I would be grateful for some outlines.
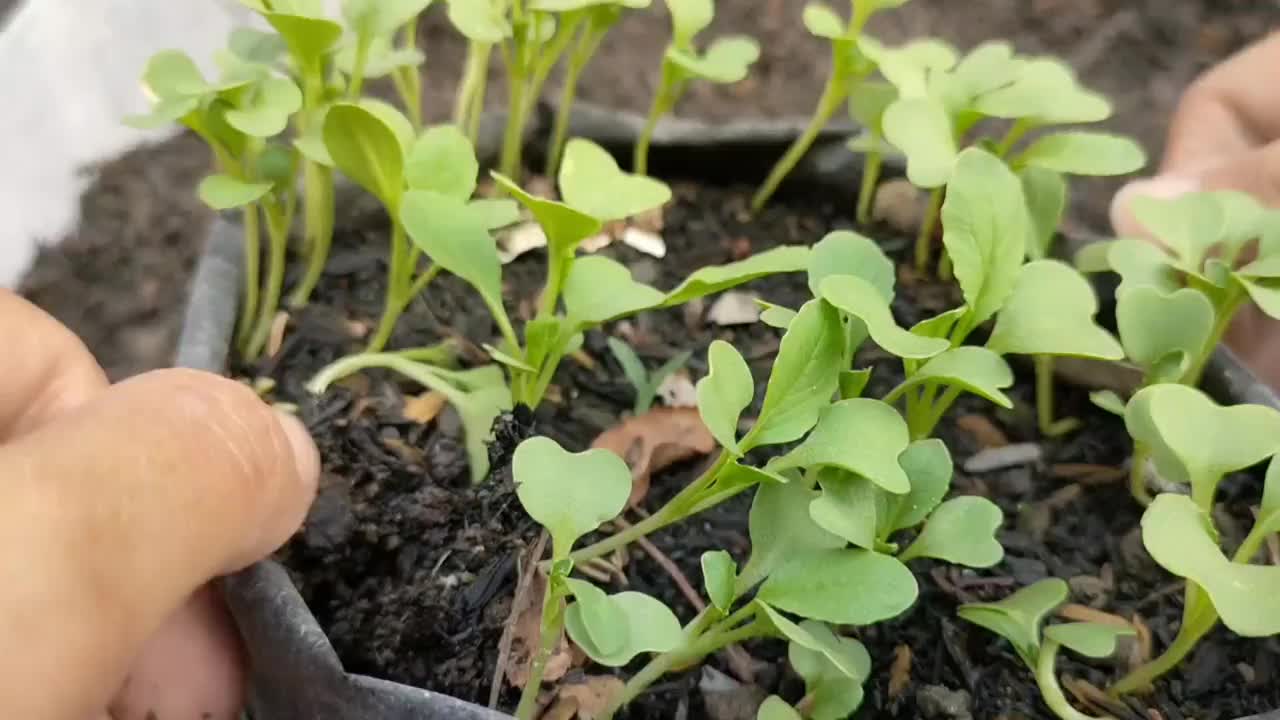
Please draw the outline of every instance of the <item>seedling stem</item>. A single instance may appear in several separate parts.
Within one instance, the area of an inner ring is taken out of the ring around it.
[[[915,267],[918,272],[923,273],[927,271],[934,232],[937,226],[944,195],[944,187],[939,187],[932,190],[929,197],[929,203],[917,237],[914,251]]]
[[[843,107],[849,89],[851,69],[844,53],[834,52],[831,70],[815,111],[804,131],[792,144],[771,171],[752,199],[752,212],[757,213],[764,207],[783,181],[797,165],[829,122]]]
[[[869,224],[871,219],[874,197],[879,178],[883,160],[881,154],[877,152],[871,152],[866,155],[857,203],[856,218],[859,225],[865,226]]]
[[[1058,653],[1061,645],[1056,641],[1045,637],[1044,643],[1039,652],[1035,674],[1038,688],[1046,705],[1062,720],[1114,720],[1108,716],[1095,717],[1078,711],[1068,701],[1056,677],[1055,666]]]

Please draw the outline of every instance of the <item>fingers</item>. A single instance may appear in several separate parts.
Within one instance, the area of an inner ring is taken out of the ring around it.
[[[243,567],[279,547],[301,523],[314,493],[319,467],[318,453],[298,420],[278,415],[241,384],[201,372],[172,370],[147,374],[110,388],[79,408],[0,447],[0,503],[11,520],[0,524],[0,565],[11,580],[0,597],[0,643],[24,651],[0,657],[0,705],[13,717],[81,720],[104,707],[125,678],[123,671],[160,626],[207,578]]]
[[[107,387],[107,377],[89,351],[75,335],[48,314],[11,292],[0,289],[0,337],[4,338],[5,348],[0,354],[0,417],[0,442],[24,434],[57,415],[86,401]]]

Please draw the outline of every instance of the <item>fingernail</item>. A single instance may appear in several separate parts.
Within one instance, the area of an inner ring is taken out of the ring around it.
[[[1111,222],[1114,230],[1121,235],[1133,235],[1142,234],[1142,230],[1130,211],[1130,204],[1135,197],[1147,197],[1157,199],[1170,199],[1201,190],[1200,181],[1194,177],[1167,175],[1132,181],[1125,185],[1113,198],[1110,209]]]
[[[305,426],[296,416],[276,409],[277,416],[291,447],[299,479],[306,487],[310,493],[314,493],[320,473],[320,461],[319,452],[310,434]]]

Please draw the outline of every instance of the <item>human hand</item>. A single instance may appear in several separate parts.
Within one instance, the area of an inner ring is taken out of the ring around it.
[[[1274,32],[1210,70],[1188,88],[1173,115],[1159,172],[1155,177],[1130,183],[1115,196],[1110,212],[1114,231],[1121,236],[1142,237],[1146,234],[1128,210],[1131,199],[1140,195],[1168,198],[1200,190],[1232,189],[1249,193],[1268,206],[1280,208],[1280,94],[1274,89],[1280,70],[1280,32]],[[1280,325],[1251,305],[1241,310],[1226,337],[1227,343],[1264,382],[1280,389]]]
[[[300,525],[315,492],[320,459],[313,443],[298,420],[277,414],[241,384],[211,374],[177,369],[149,373],[112,386],[80,340],[50,317],[13,294],[0,290],[0,335],[7,344],[0,357],[0,564],[5,571],[0,599],[0,716],[55,720],[237,719],[245,688],[242,651],[228,613],[207,581],[251,564],[281,546]]]

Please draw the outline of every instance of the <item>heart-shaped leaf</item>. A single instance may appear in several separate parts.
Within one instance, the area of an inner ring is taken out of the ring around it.
[[[1094,321],[1099,306],[1092,287],[1079,272],[1067,264],[1054,260],[1039,260],[1026,264],[1018,275],[1013,291],[999,315],[987,345],[989,349],[1002,353],[1079,356],[1111,360],[1123,359],[1125,353],[1119,342]]]
[[[818,480],[822,488],[822,493],[810,503],[810,516],[817,525],[863,549],[875,549],[877,524],[877,488],[871,481],[840,469],[829,467],[818,472]]]
[[[740,445],[743,453],[757,446],[790,442],[802,436],[817,422],[820,411],[828,405],[837,388],[839,372],[844,361],[845,329],[837,310],[825,302],[813,300],[803,306],[784,334],[771,372],[761,410],[755,425]]]
[[[714,16],[714,5],[713,0],[666,0],[666,4],[672,20],[673,30],[673,44],[677,47],[685,48],[691,46],[694,37],[707,27],[711,22]]]
[[[620,263],[604,256],[592,256],[575,259],[566,278],[563,290],[563,299],[568,317],[572,323],[580,327],[594,326],[609,320],[629,315],[659,305],[665,297],[661,291],[638,282],[632,278],[630,270]]]
[[[601,229],[602,223],[599,219],[559,202],[549,200],[532,195],[523,190],[512,180],[496,172],[490,174],[499,185],[512,194],[518,202],[529,210],[543,230],[547,238],[548,246],[566,257],[570,256],[581,242]]]
[[[883,48],[866,36],[859,38],[859,49],[876,63],[881,74],[895,87],[902,98],[916,98],[927,96],[929,78],[952,69],[957,60],[957,53],[953,47],[941,40],[930,38],[916,40],[895,48]],[[886,130],[889,123],[885,122]]]
[[[1045,637],[1084,656],[1101,659],[1114,655],[1119,638],[1132,636],[1137,634],[1132,627],[1124,627],[1093,622],[1074,622],[1047,626],[1044,631]]]
[[[765,482],[758,484],[749,515],[749,532],[751,543],[751,555],[739,574],[737,594],[743,594],[777,569],[780,565],[799,554],[811,551],[845,547],[845,541],[814,523],[810,515],[810,504],[817,494],[799,482],[780,483]]]
[[[288,47],[291,55],[297,59],[303,67],[311,67],[319,63],[322,57],[334,47],[342,36],[343,30],[341,24],[319,17],[309,17],[304,15],[269,12],[264,15],[267,22],[281,35]]]
[[[286,78],[273,76],[267,78],[252,88],[245,103],[226,113],[226,120],[234,128],[252,137],[265,138],[273,137],[284,131],[288,126],[290,117],[302,107],[302,93],[294,83]]]
[[[871,660],[866,648],[856,639],[837,635],[825,624],[812,620],[803,620],[799,625],[823,650],[816,650],[805,644],[793,641],[788,645],[788,659],[792,667],[809,688],[814,688],[827,681],[845,679],[864,682],[871,674]],[[832,655],[838,656],[842,659],[838,664],[830,659]]]
[[[715,266],[704,267],[692,273],[662,300],[661,307],[672,307],[684,304],[694,299],[732,288],[755,279],[781,273],[805,271],[810,255],[810,249],[803,246],[779,246],[742,260]]]
[[[590,640],[593,647],[603,654],[615,653],[622,649],[626,641],[626,618],[621,607],[612,601],[605,592],[589,582],[567,577],[565,581],[578,606],[578,614],[583,628]]]
[[[565,617],[565,627],[573,641],[595,662],[611,667],[621,667],[643,652],[662,653],[678,647],[683,640],[683,633],[678,620],[669,608],[659,600],[639,592],[629,591],[608,596],[607,601],[614,606],[614,612],[625,619],[625,624],[617,633],[623,640],[618,650],[608,653],[595,644],[594,638],[587,628],[582,607],[576,602],[567,607]]]
[[[1023,61],[1015,56],[1012,45],[1004,41],[990,41],[978,45],[961,58],[951,73],[951,84],[962,105],[967,106],[976,98],[987,93],[1009,85],[1017,80]]]
[[[901,97],[888,106],[884,113],[883,126],[886,139],[905,154],[908,162],[907,177],[914,185],[924,188],[936,188],[947,184],[957,162],[958,150],[950,119],[946,109],[939,100],[928,97]]]
[[[740,454],[737,442],[737,430],[740,414],[752,401],[754,394],[754,381],[747,363],[732,345],[722,340],[715,340],[708,349],[709,374],[696,384],[696,395],[699,414],[710,432],[723,447],[736,454]]]
[[[840,310],[860,320],[873,340],[885,350],[901,358],[929,358],[950,348],[950,343],[942,339],[925,337],[908,332],[897,325],[890,311],[888,303],[876,288],[862,278],[850,275],[835,275],[822,280],[821,297]]]
[[[223,174],[214,174],[203,179],[197,189],[197,193],[203,203],[216,210],[226,210],[243,206],[256,201],[268,193],[272,187],[272,183],[254,183],[245,181]]]
[[[703,552],[700,561],[707,595],[717,609],[724,613],[728,613],[735,599],[735,586],[737,567],[735,562],[728,552],[721,550]]]
[[[835,275],[851,275],[859,277],[871,284],[884,299],[886,304],[892,302],[894,296],[895,270],[894,264],[874,241],[858,233],[846,230],[838,230],[830,233],[814,244],[809,255],[807,268],[809,289],[814,298],[821,295],[821,283],[825,278]]]
[[[1034,668],[1039,654],[1041,638],[1041,625],[1046,616],[1067,600],[1070,589],[1065,581],[1057,578],[1046,578],[1021,589],[1001,601],[989,603],[973,603],[960,606],[956,612],[962,619],[985,628],[1010,642],[1018,654],[1029,667]]]
[[[426,129],[411,147],[405,163],[405,179],[411,189],[432,191],[465,201],[474,193],[477,183],[478,163],[474,149],[464,133],[455,125],[439,125]]]
[[[984,94],[975,100],[973,110],[987,116],[1011,119],[1025,119],[1036,125],[1085,123],[1098,122],[1110,116],[1112,109],[1106,98],[1080,86],[1071,67],[1060,60],[1052,58],[1036,58],[1020,64],[1017,78],[1010,84]]]
[[[913,527],[921,523],[939,504],[948,491],[953,471],[953,463],[947,447],[940,439],[933,438],[914,442],[900,455],[898,461],[909,479],[910,489],[906,495],[890,496],[886,510],[882,518],[882,535],[886,536],[901,529]]]
[[[519,499],[528,514],[547,529],[553,540],[554,558],[566,558],[577,539],[617,516],[624,507],[631,490],[631,474],[624,460],[610,451],[597,449],[576,453],[566,451],[550,438],[536,437],[524,441],[517,447],[513,457],[513,474]]]
[[[901,495],[909,490],[908,478],[898,462],[898,457],[910,443],[909,431],[900,414],[888,405],[878,400],[859,398],[841,401],[824,408],[814,429],[800,446],[769,463],[768,468],[776,473],[791,468],[806,468],[814,466],[832,466],[863,476],[889,492]]]
[[[565,203],[576,210],[604,222],[618,220],[645,212],[664,205],[671,199],[671,191],[667,185],[655,179],[623,172],[612,155],[595,143],[581,138],[574,138],[567,143],[559,175],[559,187]]]
[[[1064,131],[1039,137],[1017,156],[1016,163],[1076,175],[1099,176],[1122,175],[1137,171],[1146,164],[1146,156],[1141,147],[1130,138],[1103,133],[1080,131]]]
[[[1210,339],[1216,314],[1211,303],[1201,292],[1186,287],[1167,294],[1152,286],[1125,287],[1117,293],[1116,319],[1121,341],[1127,357],[1149,370],[1175,352],[1181,356],[1176,362],[1179,375],[1202,350]]]
[[[1197,192],[1173,198],[1159,198],[1147,196],[1136,196],[1131,203],[1131,211],[1135,219],[1152,235],[1175,254],[1179,261],[1177,266],[1192,272],[1198,272],[1209,249],[1220,239],[1226,221],[1223,207],[1212,193]]]
[[[917,582],[908,568],[895,558],[861,549],[834,549],[803,554],[782,565],[767,578],[760,588],[758,598],[769,605],[812,619],[838,624],[867,625],[898,616],[912,605],[918,594]]]
[[[165,99],[203,94],[207,89],[207,83],[198,66],[186,53],[178,50],[163,50],[150,57],[144,69],[142,80],[143,86],[154,99]]]
[[[448,18],[455,28],[470,41],[485,44],[495,44],[512,35],[512,28],[498,4],[490,2],[476,2],[472,0],[448,0]]]
[[[758,42],[751,37],[743,36],[726,36],[715,40],[701,56],[685,50],[673,49],[666,54],[667,59],[690,75],[713,82],[723,84],[732,84],[745,79],[751,65],[759,58],[760,50]]]
[[[1249,637],[1264,637],[1280,633],[1280,567],[1232,563],[1219,548],[1210,520],[1189,497],[1165,493],[1157,496],[1142,517],[1143,542],[1154,560],[1174,575],[1185,578],[1203,588],[1226,626],[1238,635]]]
[[[398,214],[404,183],[404,148],[394,129],[367,104],[336,103],[325,114],[323,133],[324,143],[336,167],[358,185],[378,198],[393,215]]]
[[[802,720],[802,716],[779,696],[771,695],[761,704],[757,711],[756,720]]]
[[[404,195],[400,215],[400,221],[413,242],[439,266],[463,279],[476,288],[495,317],[506,314],[502,304],[501,275],[501,263],[495,243],[488,230],[488,217],[458,197],[427,190],[411,190]]]
[[[1027,256],[1031,259],[1035,260],[1047,257],[1062,218],[1067,203],[1067,184],[1061,173],[1040,167],[1031,166],[1021,170],[1018,174],[1027,204],[1030,221],[1031,235],[1027,243]]]
[[[358,32],[373,35],[390,35],[401,29],[410,21],[421,14],[432,4],[432,0],[347,0],[344,4],[343,13],[345,20]],[[468,3],[482,6],[489,3],[474,3]]]
[[[966,391],[980,396],[1002,407],[1012,408],[1012,402],[1001,390],[1013,386],[1013,374],[1007,362],[998,354],[988,349],[971,346],[962,346],[949,349],[931,358],[893,392],[897,394],[926,383],[934,383],[956,386]]]
[[[815,36],[832,40],[843,38],[846,31],[845,24],[841,17],[826,4],[819,2],[810,2],[804,8],[802,15],[802,20],[808,32]]]
[[[1030,223],[1019,179],[999,159],[982,149],[970,148],[960,152],[941,213],[944,230],[943,240],[970,312],[968,323],[971,328],[984,322],[1004,306],[1017,281],[1024,258],[1026,240],[1030,233]]]
[[[855,84],[850,91],[849,108],[851,117],[866,129],[874,137],[881,138],[885,135],[883,121],[886,110],[898,97],[898,91],[893,85],[886,82],[871,80],[864,80]]]
[[[769,623],[773,625],[778,634],[787,639],[793,644],[821,656],[822,660],[828,663],[836,675],[849,679],[864,680],[869,674],[870,668],[869,657],[863,658],[857,650],[843,644],[828,628],[826,632],[810,632],[816,627],[826,628],[822,624],[807,620],[800,624],[794,623],[764,601],[756,600],[755,606]]]
[[[998,564],[1004,557],[1003,548],[993,535],[1003,522],[1003,514],[996,505],[986,498],[975,496],[961,496],[944,502],[933,511],[918,537],[899,557],[905,562],[916,557],[929,557],[975,568],[986,568]]]

